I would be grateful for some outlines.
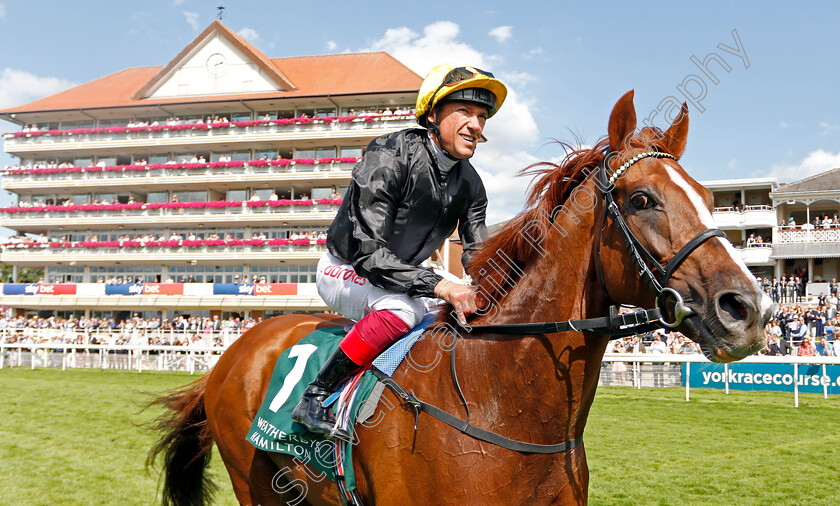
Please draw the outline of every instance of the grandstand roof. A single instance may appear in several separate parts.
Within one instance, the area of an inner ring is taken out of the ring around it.
[[[94,80],[21,106],[0,110],[3,115],[22,113],[158,105],[215,101],[237,101],[241,99],[286,98],[408,92],[417,92],[423,79],[386,52],[359,53],[279,58],[268,58],[220,22],[214,21],[166,66],[132,67]],[[160,80],[167,76],[194,47],[209,36],[217,34],[227,39],[285,91],[151,99],[144,97]]]
[[[805,192],[823,191],[840,191],[840,168],[836,168],[783,186],[773,191],[773,196],[780,197],[789,194],[797,194]]]

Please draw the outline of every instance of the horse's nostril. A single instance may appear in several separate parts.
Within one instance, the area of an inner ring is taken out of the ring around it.
[[[747,306],[739,300],[739,297],[732,293],[728,293],[721,296],[718,300],[719,306],[723,312],[734,320],[742,321],[748,318],[749,310]]]

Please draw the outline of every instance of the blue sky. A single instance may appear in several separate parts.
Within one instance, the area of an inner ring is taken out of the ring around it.
[[[618,97],[634,88],[638,117],[645,117],[669,96],[686,100],[676,87],[694,75],[703,80],[706,96],[691,109],[691,129],[683,166],[698,180],[775,175],[785,182],[840,166],[840,103],[838,65],[840,50],[840,11],[834,3],[754,2],[529,2],[304,2],[196,0],[129,2],[0,1],[0,108],[17,105],[131,66],[165,65],[215,18],[217,4],[226,5],[224,22],[270,57],[339,53],[348,51],[387,50],[422,76],[431,65],[446,61],[470,63],[492,71],[510,84],[511,99],[487,127],[488,143],[480,146],[474,162],[484,176],[490,199],[490,224],[521,210],[527,181],[512,175],[533,161],[557,159],[561,152],[549,142],[554,139],[592,143],[605,134],[608,115]],[[692,55],[702,60],[715,51],[732,69],[728,72],[713,63],[709,64],[719,83],[715,84],[690,61]],[[736,30],[750,67],[744,59],[719,48],[719,43],[737,49],[732,30]],[[15,126],[0,121],[0,131],[15,130]],[[696,81],[686,87],[697,94],[701,87]],[[652,123],[665,127],[661,113]],[[0,165],[13,162],[3,153]]]

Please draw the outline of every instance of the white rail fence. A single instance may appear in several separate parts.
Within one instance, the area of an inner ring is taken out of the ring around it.
[[[33,369],[37,367],[59,367],[63,370],[80,368],[95,369],[120,369],[142,371],[185,371],[191,373],[209,371],[224,351],[224,347],[188,346],[137,346],[115,345],[85,345],[53,343],[49,344],[34,344],[16,343],[14,344],[0,344],[0,369],[7,367],[27,367]]]
[[[840,366],[840,357],[753,356],[732,364],[716,364],[718,368],[722,366],[722,372],[703,372],[704,381],[692,380],[691,368],[714,365],[701,355],[604,354],[599,386],[660,387],[684,387],[686,401],[690,401],[692,381],[697,389],[711,377],[724,386],[725,393],[729,394],[731,382],[740,383],[746,378],[748,384],[775,386],[774,391],[788,386],[794,395],[794,405],[798,408],[800,390],[821,388],[824,399],[840,393],[840,372],[834,367],[830,373],[827,366]],[[226,348],[219,346],[168,346],[90,345],[54,343],[37,344],[25,343],[0,343],[0,369],[7,367],[50,367],[100,369],[118,369],[142,371],[185,371],[191,373],[210,371]],[[735,372],[740,365],[769,364],[782,367],[786,372]]]
[[[766,385],[768,390],[791,390],[794,397],[794,405],[798,408],[800,390],[820,390],[825,398],[840,393],[840,372],[834,367],[830,373],[828,366],[840,366],[840,357],[778,356],[752,356],[738,362],[727,364],[714,364],[701,355],[637,354],[620,354],[608,353],[603,356],[599,385],[607,386],[658,387],[662,386],[679,387],[684,386],[686,401],[690,400],[692,381],[696,389],[710,383],[720,384],[727,395],[733,383],[738,384],[732,388],[745,385]],[[703,372],[700,381],[692,378],[692,364],[696,371],[704,367],[714,366],[723,370]],[[777,366],[772,370],[758,370],[738,371],[742,366],[763,365]],[[764,390],[760,388],[739,388],[749,390]]]

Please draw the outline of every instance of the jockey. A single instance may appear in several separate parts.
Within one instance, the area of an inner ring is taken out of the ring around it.
[[[463,263],[467,265],[471,255],[487,236],[485,217],[487,201],[483,182],[469,161],[482,137],[486,119],[493,116],[504,102],[507,92],[505,85],[488,72],[467,66],[440,65],[432,69],[421,85],[414,113],[421,128],[411,128],[379,137],[370,143],[362,161],[354,168],[351,181],[337,215],[326,234],[328,251],[318,264],[316,282],[319,294],[330,308],[351,319],[358,320],[304,392],[292,415],[293,420],[304,425],[311,431],[349,440],[349,433],[336,429],[333,414],[322,404],[346,377],[371,364],[377,355],[419,323],[427,312],[447,302],[454,307],[458,318],[464,323],[473,310],[469,302],[471,288],[449,273],[418,267],[458,228],[463,248]]]

